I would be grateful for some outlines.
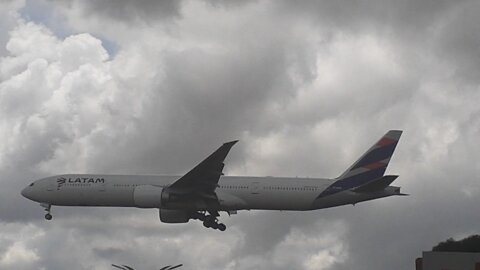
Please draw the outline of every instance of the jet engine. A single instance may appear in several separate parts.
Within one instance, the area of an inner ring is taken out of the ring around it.
[[[135,188],[133,194],[134,203],[136,207],[143,208],[162,208],[162,193],[164,192],[162,187],[155,186],[149,185],[141,185],[136,187]]]
[[[166,223],[187,223],[191,217],[190,212],[182,210],[161,209],[159,209],[159,213],[160,221]]]

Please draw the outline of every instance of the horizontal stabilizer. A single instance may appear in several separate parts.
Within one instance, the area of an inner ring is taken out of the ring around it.
[[[353,191],[361,193],[367,193],[371,192],[380,191],[384,189],[390,185],[398,176],[399,175],[387,175],[369,182],[361,186],[354,189],[353,190]]]
[[[336,181],[320,194],[319,197],[323,197],[347,190],[355,190],[374,182],[383,178],[385,172],[402,133],[402,130],[390,130],[371,147],[352,165],[341,175],[335,179]],[[376,184],[370,188],[378,190]],[[384,187],[388,186],[388,184],[377,184],[381,186],[386,185]],[[388,181],[384,179],[383,181]]]

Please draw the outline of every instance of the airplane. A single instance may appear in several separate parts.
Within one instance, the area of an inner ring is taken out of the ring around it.
[[[183,176],[147,175],[64,174],[39,179],[23,189],[20,193],[26,198],[38,202],[46,210],[45,219],[52,220],[51,206],[82,206],[158,208],[160,221],[164,223],[186,223],[190,220],[201,220],[205,227],[225,231],[226,225],[219,222],[219,212],[225,212],[229,215],[235,214],[240,210],[280,210],[303,211],[320,209],[352,204],[397,195],[407,195],[400,192],[400,187],[389,186],[399,175],[384,175],[402,133],[400,130],[390,130],[343,173],[335,179],[284,177],[267,177],[227,176],[223,175],[224,161],[230,150],[237,141],[228,142],[224,144]]]

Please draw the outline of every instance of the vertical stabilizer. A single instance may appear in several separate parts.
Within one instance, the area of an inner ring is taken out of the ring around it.
[[[365,184],[373,180],[383,177],[389,162],[402,133],[400,130],[390,130],[352,165],[341,175],[335,179],[338,180],[324,191],[321,195],[322,196],[333,194],[338,192],[355,188]]]

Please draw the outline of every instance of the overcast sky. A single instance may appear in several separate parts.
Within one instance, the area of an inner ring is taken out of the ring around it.
[[[183,269],[250,269],[361,270],[414,269],[414,259],[439,242],[451,237],[458,238],[479,232],[480,112],[480,1],[383,1],[146,1],[6,1],[0,2],[0,269],[60,270],[111,269],[111,263],[130,265],[139,270],[156,269],[169,264],[184,263]],[[198,222],[177,225],[161,224],[156,210],[122,209],[53,208],[54,219],[48,223],[40,206],[20,196],[20,190],[34,180],[49,175],[67,173],[183,174],[225,141],[240,139],[229,155],[225,169],[226,175],[336,177],[390,128],[405,130],[386,173],[401,175],[395,182],[411,197],[393,197],[351,206],[307,212],[245,211],[231,217],[222,214],[221,220],[228,226],[226,233],[205,228]]]

